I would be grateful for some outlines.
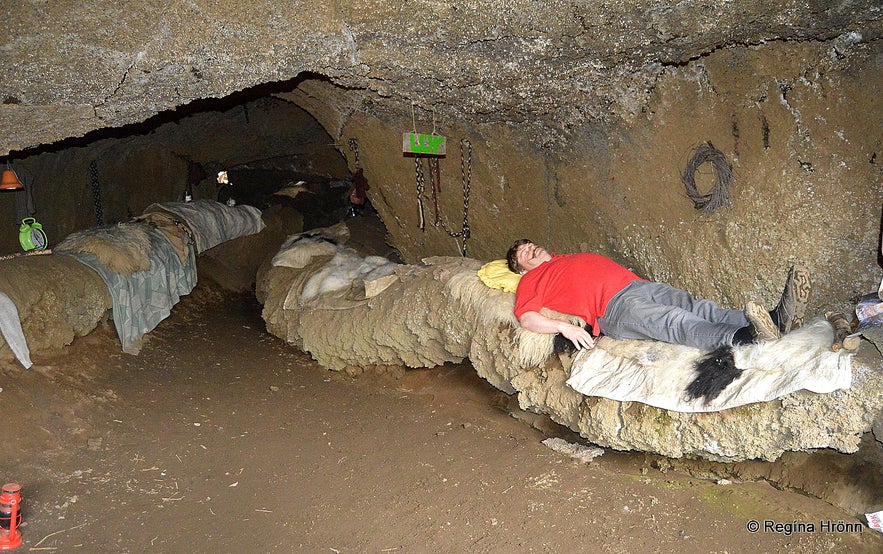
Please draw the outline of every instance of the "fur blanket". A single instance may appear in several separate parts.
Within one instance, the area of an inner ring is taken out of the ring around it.
[[[149,257],[151,249],[150,233],[154,226],[147,222],[130,222],[104,226],[72,233],[52,249],[56,252],[69,254],[84,253],[92,254],[103,267],[120,275],[129,276],[142,271],[147,271],[150,267]]]
[[[339,369],[349,364],[383,364],[402,363],[410,367],[430,367],[450,361],[459,362],[468,355],[472,360],[493,359],[508,370],[506,376],[482,375],[504,391],[513,392],[506,380],[522,368],[539,366],[553,354],[553,335],[529,332],[518,326],[513,313],[514,295],[487,287],[476,274],[482,263],[466,258],[430,257],[415,265],[393,264],[377,256],[360,257],[337,242],[348,238],[345,226],[313,230],[289,237],[274,258],[271,271],[264,275],[259,286],[268,289],[263,315],[270,331],[301,347],[327,367]],[[389,273],[392,278],[378,294],[354,294],[364,280],[385,281]]]
[[[393,274],[395,269],[399,265],[379,256],[360,257],[355,250],[344,247],[340,247],[331,260],[320,270],[308,279],[301,293],[301,302],[306,303],[326,293],[349,289],[359,280],[363,282],[375,280]]]
[[[711,412],[757,402],[766,402],[800,390],[806,390],[817,393],[827,393],[851,387],[851,365],[852,353],[847,351],[833,352],[830,347],[834,330],[823,317],[775,341],[732,347],[732,353],[736,368],[742,370],[740,375],[715,398],[707,402],[700,398],[691,400],[684,392],[696,376],[696,365],[706,355],[697,349],[653,341],[618,341],[603,337],[593,349],[580,351],[574,359],[567,385],[584,395],[604,397],[620,401],[633,401],[680,412]]]
[[[175,218],[168,214],[160,213],[153,213],[142,216],[135,220],[142,220],[150,222],[153,225],[165,236],[177,253],[182,263],[186,263],[189,254],[191,250],[195,245],[193,238],[184,224]]]
[[[288,237],[272,260],[271,265],[301,269],[307,266],[313,258],[323,256],[333,256],[338,252],[339,246],[347,241],[350,236],[348,228],[343,222],[329,227],[315,229]]]

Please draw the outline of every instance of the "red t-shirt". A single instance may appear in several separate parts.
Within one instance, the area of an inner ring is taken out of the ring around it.
[[[608,302],[630,282],[642,279],[628,269],[601,255],[590,253],[554,255],[551,260],[542,264],[523,275],[517,287],[514,314],[519,318],[527,311],[539,312],[543,307],[563,313],[580,316],[591,325],[595,336],[600,334],[596,319],[604,315]]]

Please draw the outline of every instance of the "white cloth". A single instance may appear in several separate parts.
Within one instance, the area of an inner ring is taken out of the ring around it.
[[[21,326],[20,317],[16,307],[12,300],[4,293],[0,291],[0,330],[3,336],[13,353],[21,364],[28,370],[33,365],[31,360],[28,346]]]
[[[772,342],[734,347],[735,366],[743,369],[743,373],[706,406],[702,398],[690,401],[685,398],[684,391],[696,376],[694,364],[704,353],[693,348],[654,341],[617,341],[603,337],[592,350],[582,349],[574,359],[567,385],[584,395],[604,397],[620,401],[635,401],[665,409],[682,412],[712,412],[756,402],[769,401],[802,389],[818,393],[827,393],[851,387],[851,353],[845,350],[835,353],[830,348],[833,337],[832,327],[822,317]]]

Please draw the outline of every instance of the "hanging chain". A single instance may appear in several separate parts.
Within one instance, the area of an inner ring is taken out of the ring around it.
[[[440,169],[439,158],[433,157],[428,160],[430,179],[430,186],[432,194],[434,217],[433,226],[438,227],[442,224],[440,216],[439,199],[441,191]]]
[[[103,214],[101,200],[101,194],[97,166],[97,161],[93,160],[90,164],[89,168],[92,194],[96,217],[96,224],[99,226],[103,225]]]
[[[359,144],[357,138],[350,138],[348,142],[350,150],[354,153],[354,165],[357,170],[361,168],[360,162],[359,149]]]
[[[444,230],[453,238],[458,238],[462,237],[464,240],[470,238],[470,231],[468,219],[468,215],[471,181],[471,165],[472,151],[471,146],[467,140],[462,139],[460,143],[461,161],[461,172],[463,191],[463,212],[464,214],[463,225],[460,231],[456,232],[451,230],[444,221],[439,218],[437,197],[434,201],[436,212],[436,219]],[[468,151],[464,157],[464,147]],[[440,183],[438,189],[440,193]]]
[[[423,196],[425,188],[425,178],[420,156],[415,156],[414,158],[416,178],[416,185],[417,201],[419,216],[419,228],[421,231],[425,231],[425,223],[423,201]]]
[[[464,257],[466,252],[466,240],[470,238],[471,234],[468,217],[469,203],[471,191],[472,158],[473,152],[471,143],[465,138],[460,140],[461,168],[461,174],[463,186],[463,226],[461,232],[464,243]],[[464,157],[464,148],[467,154]]]
[[[472,152],[471,143],[465,139],[460,140],[460,164],[463,192],[463,224],[460,231],[452,231],[441,217],[438,201],[438,197],[441,191],[441,184],[438,159],[434,158],[429,160],[433,200],[433,204],[435,212],[434,224],[441,227],[451,238],[463,238],[463,246],[462,253],[465,257],[467,253],[467,241],[471,235],[469,224],[468,214],[471,189]]]
[[[441,211],[439,205],[439,197],[441,190],[440,168],[438,158],[430,158],[428,162],[430,177],[430,185],[433,203],[434,217],[434,226],[440,227],[452,238],[463,238],[462,256],[467,256],[467,242],[471,235],[468,215],[471,190],[472,157],[473,153],[471,143],[466,139],[460,139],[460,164],[463,192],[463,224],[460,231],[452,231],[441,216]],[[425,176],[420,156],[414,156],[415,167],[417,200],[420,219],[419,229],[425,232],[425,222],[423,200],[426,184]]]

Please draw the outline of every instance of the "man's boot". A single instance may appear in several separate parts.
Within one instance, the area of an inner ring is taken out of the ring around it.
[[[807,306],[811,291],[811,282],[809,272],[800,266],[792,266],[789,271],[781,298],[778,304],[770,313],[772,319],[779,329],[781,334],[785,334],[803,325]]]

